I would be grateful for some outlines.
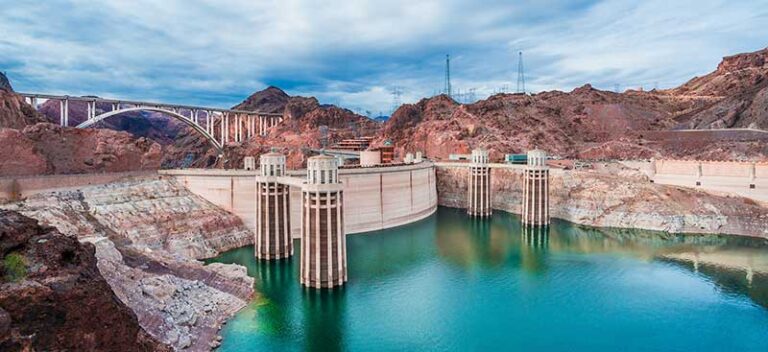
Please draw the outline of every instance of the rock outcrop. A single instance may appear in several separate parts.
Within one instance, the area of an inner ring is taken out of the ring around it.
[[[6,91],[8,92],[12,92],[14,91],[5,73],[1,72],[0,73],[0,90]]]
[[[45,118],[32,108],[32,106],[24,102],[22,97],[8,90],[0,89],[0,130],[5,128],[16,129],[22,129],[28,125],[45,122]]]
[[[767,160],[768,156],[768,136],[752,140],[713,139],[702,146],[688,147],[680,144],[696,138],[684,134],[663,138],[647,138],[653,132],[687,129],[758,128],[768,130],[768,49],[724,58],[716,71],[704,77],[696,78],[676,89],[646,92],[631,90],[621,93],[600,91],[587,84],[570,92],[551,91],[534,94],[498,94],[472,104],[458,104],[444,94],[401,106],[384,125],[379,140],[392,139],[400,152],[421,150],[430,158],[444,159],[451,153],[465,153],[476,147],[489,148],[492,158],[498,160],[506,153],[522,152],[537,146],[545,146],[551,153],[570,158],[607,159],[664,157]]]
[[[39,226],[37,222],[16,212],[0,210],[0,256],[5,274],[0,282],[0,351],[61,351],[65,350],[80,351],[110,350],[133,351],[166,351],[170,349],[149,336],[139,325],[136,315],[117,298],[98,269],[93,245],[79,243],[75,237],[64,235],[52,228]],[[11,268],[11,258],[17,258],[16,267]],[[11,270],[18,271],[12,279],[9,274]]]
[[[664,92],[680,100],[687,100],[695,102],[691,107],[679,113],[676,119],[679,123],[679,128],[694,128],[698,129],[719,128],[749,128],[768,129],[768,48],[756,52],[741,54],[727,57],[719,64],[717,70],[707,75],[695,78],[680,87]]]
[[[768,238],[768,208],[749,199],[735,196],[722,196],[680,187],[653,184],[640,172],[615,165],[607,170],[578,171],[574,170],[552,170],[550,181],[550,212],[553,217],[580,224],[599,227],[647,229],[675,233],[728,234]],[[493,208],[517,214],[521,213],[523,177],[522,171],[518,169],[496,169],[492,171]],[[467,169],[459,167],[437,167],[437,183],[440,205],[466,209]]]
[[[64,233],[94,244],[99,270],[119,299],[135,313],[141,326],[153,337],[177,350],[206,351],[218,345],[217,333],[222,324],[232,315],[247,304],[253,293],[253,279],[247,276],[244,268],[234,265],[216,265],[204,266],[195,259],[214,256],[222,251],[252,243],[253,236],[236,216],[222,210],[188,191],[174,181],[155,176],[99,186],[85,187],[79,190],[35,195],[21,202],[8,204],[3,207],[16,210]]]
[[[297,96],[290,96],[278,88],[270,87],[252,95],[233,109],[282,113],[284,121],[269,131],[267,136],[254,136],[240,145],[225,146],[224,157],[216,158],[216,152],[203,137],[191,130],[185,131],[180,134],[176,143],[167,147],[164,167],[213,167],[242,168],[242,159],[246,156],[257,157],[275,147],[279,149],[288,156],[288,167],[303,167],[308,156],[307,148],[321,148],[320,126],[328,126],[328,145],[345,138],[352,138],[358,135],[375,135],[381,125],[366,117],[356,114],[349,110],[330,105],[320,104],[317,99]]]
[[[3,147],[0,157],[0,176],[9,176],[131,171],[138,170],[154,170],[160,167],[162,157],[161,146],[148,138],[137,138],[127,133],[101,129],[81,129],[61,127],[55,124],[45,123],[46,119],[15,93],[0,89],[0,143]]]
[[[138,170],[154,170],[160,167],[162,155],[160,145],[146,138],[136,138],[127,133],[101,129],[86,129],[66,128],[46,123],[41,123],[25,127],[23,130],[0,129],[0,144],[8,147],[13,153],[0,153],[0,176],[32,175],[39,174],[62,174],[129,171]]]
[[[254,93],[239,104],[234,107],[235,109],[251,111],[258,111],[268,113],[283,113],[291,98],[289,95],[279,88],[270,85],[268,88]]]

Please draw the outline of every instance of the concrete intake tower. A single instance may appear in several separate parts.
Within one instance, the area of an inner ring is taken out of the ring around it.
[[[468,180],[468,204],[467,208],[468,214],[472,216],[485,217],[492,215],[491,194],[491,170],[488,164],[489,158],[488,150],[476,149],[471,152],[471,162],[469,167]]]
[[[327,155],[320,155],[307,159],[307,181],[302,190],[301,256],[300,275],[302,284],[308,287],[317,288],[326,288],[344,285],[347,280],[347,256],[343,217],[343,198],[342,185],[338,179],[338,159]]]
[[[527,157],[527,165],[524,172],[524,184],[522,214],[522,221],[524,225],[533,226],[546,226],[550,224],[549,209],[549,168],[546,163],[547,155],[543,150],[536,149],[528,152]]]
[[[286,157],[281,154],[271,152],[260,156],[260,173],[256,178],[256,220],[255,257],[266,260],[287,258],[293,255],[293,249],[290,231],[290,209],[289,205],[290,193],[290,186],[278,182],[277,178],[286,175]]]

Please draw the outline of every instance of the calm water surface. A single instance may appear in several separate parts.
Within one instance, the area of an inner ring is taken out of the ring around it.
[[[517,216],[498,212],[489,220],[473,220],[459,210],[440,208],[436,214],[418,223],[389,230],[348,236],[349,283],[343,289],[316,291],[303,289],[299,282],[298,240],[294,259],[273,263],[255,261],[252,246],[230,251],[210,261],[243,264],[256,281],[257,298],[225,325],[220,351],[333,350],[372,351],[431,350],[474,351],[505,350],[604,351],[768,351],[768,245],[763,241],[734,240],[719,236],[674,236],[650,232],[585,228],[565,222],[555,222],[546,233],[524,233]]]

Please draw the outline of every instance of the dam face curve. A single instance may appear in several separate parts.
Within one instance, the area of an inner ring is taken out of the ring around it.
[[[343,168],[339,170],[339,181],[343,184],[344,198],[344,232],[348,234],[360,233],[385,229],[407,224],[423,219],[434,213],[438,204],[435,166],[430,161],[407,165],[355,168]],[[160,171],[161,175],[172,176],[189,190],[216,205],[237,215],[250,230],[255,231],[256,215],[256,178],[258,170],[177,169]],[[300,238],[301,228],[301,187],[290,185],[290,229],[292,238]],[[290,170],[286,173],[300,181],[306,177],[306,170]]]

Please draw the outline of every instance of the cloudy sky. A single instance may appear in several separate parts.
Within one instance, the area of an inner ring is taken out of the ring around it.
[[[17,91],[85,95],[226,107],[237,104],[252,92],[275,84],[293,95],[313,95],[325,103],[333,103],[357,110],[388,113],[392,104],[392,88],[402,86],[402,102],[413,102],[443,89],[445,56],[450,53],[453,91],[474,89],[478,98],[506,89],[516,90],[518,51],[523,51],[527,91],[569,90],[587,83],[602,89],[670,87],[713,70],[723,56],[768,47],[768,5],[765,1],[647,0],[643,1],[533,0],[442,1],[418,0],[356,1],[282,0],[200,1],[146,0],[116,1],[0,0],[0,70],[6,71]]]

